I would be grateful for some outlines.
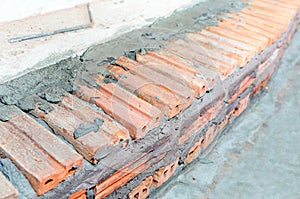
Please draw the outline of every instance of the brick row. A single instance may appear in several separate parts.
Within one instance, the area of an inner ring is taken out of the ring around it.
[[[39,105],[33,110],[30,113],[37,117],[38,117],[45,121],[55,132],[63,137],[76,148],[77,151],[92,163],[97,163],[102,158],[114,151],[114,148],[122,147],[118,146],[121,142],[130,140],[130,138],[128,130],[108,116],[92,108],[76,97],[69,94],[66,95],[59,104],[52,104],[53,110],[48,113],[44,113],[39,107]]]
[[[193,101],[194,91],[187,86],[173,80],[171,76],[158,72],[151,67],[142,64],[125,57],[121,57],[114,62],[118,65],[128,69],[127,71],[123,70],[121,74],[126,76],[126,78],[119,78],[119,85],[136,94],[140,98],[157,107],[167,116],[171,118],[178,114],[182,110],[188,107]],[[111,65],[108,69],[112,72],[120,75],[120,67]],[[118,73],[115,69],[119,70]]]
[[[105,180],[101,182],[97,185],[96,186],[94,190],[96,197],[94,198],[98,199],[103,198],[107,196],[113,192],[115,190],[124,185],[133,178],[144,171],[151,166],[151,165],[150,161],[154,159],[149,157],[143,157],[147,154],[143,153],[145,154],[141,154],[140,158],[135,161],[136,162],[131,162],[127,164]],[[165,157],[166,153],[164,153],[158,157],[154,158],[156,161],[160,161],[161,159]]]
[[[10,158],[18,168],[27,178],[36,192],[40,195],[46,192],[54,187],[68,176],[74,174],[74,172],[82,167],[82,157],[79,155],[45,128],[30,117],[13,106],[5,106],[1,108],[1,112],[11,111],[13,113],[8,121],[4,122],[0,122],[0,130],[1,134],[0,141],[0,151]]]
[[[114,83],[106,83],[102,82],[103,78],[98,75],[94,78],[100,85],[99,89],[95,88],[91,88],[87,86],[82,85],[78,85],[79,89],[76,93],[78,97],[95,104],[104,110],[106,114],[110,115],[112,117],[121,124],[128,130],[130,134],[133,139],[138,138],[144,137],[147,132],[152,129],[159,125],[162,117],[162,114],[160,110],[146,102]]]

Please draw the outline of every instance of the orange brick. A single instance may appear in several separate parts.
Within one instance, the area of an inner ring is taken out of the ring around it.
[[[226,18],[222,20],[222,21],[219,25],[220,27],[225,26],[231,26],[235,28],[237,30],[241,30],[250,32],[266,38],[267,38],[268,43],[266,44],[269,45],[271,44],[277,39],[275,34],[273,33],[268,32],[254,26],[252,26],[248,24],[243,23],[243,22],[232,19],[228,19]]]
[[[238,16],[239,17],[248,22],[251,21],[254,23],[261,24],[265,26],[267,28],[271,28],[277,30],[280,34],[281,35],[285,30],[285,25],[280,24],[276,23],[274,23],[271,21],[262,20],[261,18],[257,17],[247,14],[243,13],[239,13]],[[233,15],[235,14],[231,15],[231,16],[235,16]]]
[[[81,100],[72,95],[68,94],[62,101],[59,105],[53,104],[54,110],[46,114],[38,108],[30,112],[37,117],[39,117],[43,120],[58,134],[62,136],[76,148],[86,159],[92,163],[98,162],[102,157],[106,155],[112,151],[112,147],[119,144],[121,140],[123,141],[130,140],[129,131],[106,115],[100,112],[93,109],[87,105]],[[76,138],[74,132],[77,131],[81,124],[93,124],[97,120],[102,120],[103,124],[97,129],[92,130]]]
[[[181,82],[189,87],[194,90],[195,96],[195,97],[199,98],[205,94],[208,89],[207,86],[208,83],[202,78],[187,70],[185,70],[172,64],[171,65],[169,61],[164,61],[168,58],[165,57],[165,59],[160,59],[156,57],[158,56],[153,55],[154,53],[147,51],[146,55],[140,55],[140,53],[137,53],[136,56],[137,61],[145,65],[150,67],[157,72],[164,74],[172,79],[177,82]]]
[[[201,67],[205,67],[212,70],[219,72],[219,73],[224,79],[228,76],[233,72],[234,68],[222,63],[207,56],[209,52],[203,47],[195,42],[189,41],[191,42],[187,42],[182,40],[178,40],[170,42],[167,46],[165,50],[173,54],[181,57],[188,60],[195,62],[201,66]]]
[[[265,10],[267,10],[271,12],[276,13],[277,16],[282,16],[288,18],[289,20],[293,18],[295,15],[298,8],[298,7],[288,3],[281,3],[280,1],[260,0],[252,0],[250,4],[250,9],[253,5],[255,8],[255,9],[259,8]]]
[[[217,126],[213,125],[208,128],[208,129],[205,133],[203,138],[204,138],[201,143],[201,147],[202,149],[206,149],[213,141],[215,138],[217,133],[216,128],[216,127]]]
[[[193,145],[188,153],[188,154],[185,160],[184,159],[184,164],[186,165],[193,161],[193,160],[197,158],[200,152],[201,147],[201,143],[203,143],[204,139],[205,138],[201,137],[200,140]]]
[[[215,73],[210,73],[202,67],[197,67],[192,63],[194,62],[189,61],[186,59],[180,57],[173,54],[171,54],[165,51],[153,52],[149,51],[148,50],[147,55],[151,55],[150,56],[172,65],[176,67],[191,73],[195,75],[193,76],[197,76],[200,77],[205,81],[206,89],[209,90],[213,88],[215,84],[215,82],[218,77]]]
[[[178,114],[182,110],[188,107],[193,101],[194,91],[187,86],[183,85],[176,81],[172,81],[172,77],[167,74],[162,74],[152,69],[152,67],[146,66],[125,57],[120,57],[116,62],[117,64],[128,68],[130,71],[124,71],[123,74],[126,75],[126,78],[120,78],[118,84],[121,86],[134,93],[139,97],[151,104],[157,107],[167,116],[171,118]],[[112,72],[114,71],[110,68],[108,69]]]
[[[282,33],[283,32],[276,27],[270,26],[271,25],[265,22],[266,21],[259,20],[255,18],[249,19],[248,17],[242,16],[236,14],[232,14],[233,18],[225,18],[221,20],[232,22],[236,22],[237,20],[239,24],[240,23],[247,25],[250,29],[250,27],[254,27],[261,30],[266,33],[270,33],[269,35],[272,39],[277,40],[281,35]]]
[[[226,29],[220,27],[216,27],[210,26],[211,27],[207,27],[206,30],[220,35],[226,37],[231,38],[229,39],[234,39],[240,42],[243,42],[249,45],[257,47],[255,52],[258,53],[262,51],[266,46],[266,42],[255,39],[254,39],[247,34],[245,32],[241,34],[240,32]]]
[[[0,130],[2,135],[0,138],[0,151],[10,158],[18,168],[27,178],[38,195],[40,195],[55,187],[60,182],[70,175],[74,174],[74,171],[82,167],[82,157],[70,148],[64,143],[38,123],[24,113],[15,108],[14,107],[16,113],[10,118],[9,122],[0,122]]]
[[[247,107],[248,102],[250,94],[248,94],[248,95],[239,101],[238,106],[235,110],[234,113],[236,116],[239,116]]]
[[[130,134],[133,139],[138,138],[142,138],[150,130],[158,126],[160,123],[162,117],[162,113],[157,108],[137,97],[131,93],[124,89],[113,83],[107,83],[109,84],[102,83],[100,89],[95,88],[91,88],[82,85],[78,85],[80,89],[77,92],[77,96],[78,96],[85,100],[95,104],[99,107],[103,109],[105,113],[111,116],[129,130]],[[97,80],[100,84],[101,80],[97,78]]]
[[[210,32],[206,30],[202,30],[196,33],[204,35],[207,37],[213,39],[217,41],[225,44],[243,51],[248,53],[250,57],[253,57],[255,55],[256,47],[251,45],[249,45],[243,42],[238,41],[234,39],[230,39],[230,38],[219,35],[212,32]],[[221,20],[227,20],[230,18],[225,18]],[[235,20],[237,19],[233,19],[231,20]]]
[[[170,164],[166,166],[164,166],[160,168],[156,171],[155,172],[153,178],[153,185],[157,187],[161,186],[164,183],[171,177],[172,177],[176,170],[178,164],[179,158],[178,156],[175,161]]]
[[[0,199],[17,199],[18,197],[18,192],[15,188],[1,172],[0,173]]]
[[[274,24],[282,26],[285,30],[287,28],[290,20],[288,19],[283,18],[279,16],[273,16],[268,13],[267,13],[264,11],[260,11],[256,10],[255,12],[248,10],[242,10],[241,13],[246,15],[248,16],[252,16],[260,19],[266,21],[270,22]]]
[[[126,165],[109,177],[102,182],[99,183],[95,188],[96,199],[104,198],[110,194],[115,190],[119,188],[125,184],[133,178],[144,171],[152,165],[147,162],[151,159],[149,158],[144,158],[142,157],[146,155],[145,154],[141,154],[140,159],[136,160],[135,162],[131,162]],[[165,153],[155,159],[158,161],[165,157],[166,153]]]
[[[145,199],[149,196],[150,192],[150,189],[153,181],[153,177],[151,176],[149,176],[144,180],[135,188],[129,193],[127,198],[130,199]]]
[[[204,114],[199,117],[190,125],[188,129],[186,129],[182,136],[179,138],[178,143],[180,145],[184,144],[195,132],[205,126],[205,124],[206,124],[218,114],[222,108],[222,101],[220,101],[214,106],[208,109]]]
[[[87,194],[86,190],[80,190],[72,194],[67,198],[69,199],[86,199],[86,192]]]
[[[201,42],[204,46],[207,46],[207,48],[211,48],[211,53],[214,54],[215,50],[220,53],[232,59],[236,60],[237,64],[234,68],[238,65],[242,67],[250,60],[255,53],[255,50],[251,51],[247,50],[244,49],[246,48],[239,48],[239,46],[233,45],[227,42],[224,42],[224,37],[226,41],[228,38],[204,30],[202,31],[196,33],[198,34],[194,34],[194,39]],[[236,41],[239,45],[241,42]],[[212,38],[210,37],[215,36]],[[206,45],[205,44],[206,41]]]
[[[216,42],[215,40],[205,36],[200,33],[202,32],[198,32],[194,33],[188,33],[186,34],[189,39],[200,44],[205,50],[203,56],[207,56],[213,60],[220,62],[226,65],[235,69],[238,63],[238,62],[237,58],[241,55],[235,54],[240,50],[233,48],[231,47],[233,46],[226,45],[221,42],[221,43]],[[230,53],[231,56],[227,55]]]

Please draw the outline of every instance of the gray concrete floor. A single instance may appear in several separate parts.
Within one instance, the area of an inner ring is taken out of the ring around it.
[[[159,190],[152,194],[151,198],[173,199],[176,198],[184,199],[207,198],[300,198],[300,31],[298,31],[295,36],[289,47],[286,51],[277,71],[272,78],[268,85],[267,91],[259,96],[248,109],[238,118],[234,122],[228,131],[220,140],[212,151],[205,157],[199,158],[185,169]]]

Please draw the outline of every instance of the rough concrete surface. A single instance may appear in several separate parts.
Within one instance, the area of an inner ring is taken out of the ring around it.
[[[160,198],[164,199],[173,198],[259,198],[300,198],[300,147],[299,143],[300,137],[300,82],[298,81],[300,77],[300,31],[298,30],[279,64],[279,68],[271,80],[264,92],[260,94],[261,96],[255,99],[250,107],[238,118],[233,123],[229,129],[226,129],[225,134],[218,142],[215,148],[207,155],[200,157],[160,189],[152,194],[150,198]]]

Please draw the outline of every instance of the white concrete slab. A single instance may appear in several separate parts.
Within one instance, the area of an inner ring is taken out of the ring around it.
[[[99,0],[90,2],[90,12],[94,23],[91,28],[60,34],[14,43],[8,42],[12,34],[7,27],[2,25],[8,22],[0,23],[0,84],[20,76],[26,73],[55,63],[62,59],[72,56],[80,55],[89,47],[93,45],[105,42],[127,32],[140,27],[151,24],[155,20],[160,17],[164,17],[169,15],[177,9],[181,9],[186,8],[199,2],[199,0]],[[9,5],[9,2],[3,1],[0,6],[2,10],[4,5]],[[83,0],[73,1],[69,4],[80,2],[81,4]],[[0,11],[1,18],[4,20],[2,12]],[[14,28],[18,31],[18,26]],[[18,12],[17,8],[14,12]],[[49,17],[49,22],[52,20]]]

